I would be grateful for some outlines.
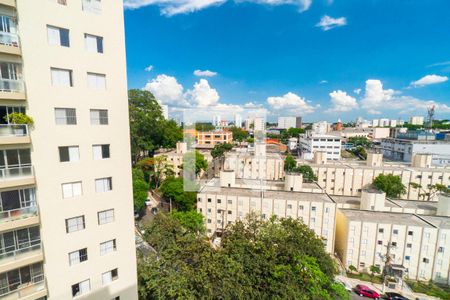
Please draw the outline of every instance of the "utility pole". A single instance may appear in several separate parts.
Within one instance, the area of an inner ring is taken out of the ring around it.
[[[392,260],[390,252],[392,247],[392,244],[390,240],[385,247],[388,249],[386,249],[385,260],[385,265],[382,272],[383,280],[382,291],[384,295],[385,292],[386,280],[392,273]]]

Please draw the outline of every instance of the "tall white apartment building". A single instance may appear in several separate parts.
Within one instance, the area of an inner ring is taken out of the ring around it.
[[[308,133],[300,135],[299,142],[299,146],[301,150],[301,154],[304,159],[311,159],[314,157],[314,153],[318,151],[327,153],[327,159],[332,160],[340,160],[341,156],[341,136],[331,135],[319,134],[311,132],[306,132]]]
[[[235,114],[234,117],[234,126],[238,128],[242,128],[242,116],[239,114]]]
[[[410,120],[409,124],[414,125],[423,125],[424,123],[424,117],[422,116],[412,116],[411,118],[410,116]]]
[[[278,117],[278,124],[277,128],[282,129],[296,128],[297,118],[295,117]]]
[[[136,258],[130,161],[129,131],[123,12],[122,1],[79,0],[0,0],[0,112],[2,118],[0,128],[0,299],[137,299]],[[13,112],[25,113],[34,119],[34,128],[12,124],[9,115]]]

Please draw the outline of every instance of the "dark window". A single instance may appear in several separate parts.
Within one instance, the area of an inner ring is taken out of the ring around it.
[[[60,36],[61,46],[70,47],[69,34],[69,30],[67,29],[61,28],[59,29],[60,33]]]

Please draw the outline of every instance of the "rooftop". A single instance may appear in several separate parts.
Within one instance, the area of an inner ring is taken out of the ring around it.
[[[432,224],[436,227],[443,229],[450,229],[450,217],[440,216],[420,216],[428,222]]]
[[[425,217],[420,217],[414,214],[400,213],[387,212],[371,211],[351,209],[339,209],[350,221],[359,221],[369,223],[389,224],[398,225],[416,226],[425,227],[438,227],[425,221]]]
[[[438,203],[437,202],[425,201],[407,200],[393,199],[386,198],[385,206],[388,207],[408,208],[411,209],[419,209],[437,211],[437,207]],[[346,196],[341,196],[331,195],[331,197],[336,203],[343,204],[356,205],[360,206],[360,197]]]

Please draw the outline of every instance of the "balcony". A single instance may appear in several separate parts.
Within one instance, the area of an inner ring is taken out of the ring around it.
[[[35,184],[35,181],[33,168],[30,164],[26,166],[11,167],[0,169],[0,189],[20,186],[29,185]]]
[[[15,282],[8,282],[8,285],[4,286],[0,286],[0,298],[3,300],[7,300],[28,299],[26,300],[37,299],[46,296],[47,294],[44,275],[40,274],[32,277],[30,281],[25,283]]]
[[[29,134],[28,126],[24,124],[0,124],[0,144],[4,145],[19,144],[27,144],[31,142]]]
[[[8,32],[0,31],[0,52],[15,55],[21,55],[21,51],[19,45],[19,38],[17,34]]]
[[[0,232],[2,232],[14,229],[14,228],[23,227],[34,225],[39,223],[38,209],[37,206],[32,206],[28,207],[20,208],[17,209],[5,211],[0,212]],[[1,259],[1,253],[0,255],[0,261]]]
[[[44,258],[43,255],[42,248],[40,240],[36,240],[33,245],[28,245],[28,247],[19,249],[5,253],[0,253],[0,273],[19,268],[36,263],[42,262]]]
[[[0,5],[3,5],[12,7],[16,7],[16,1],[14,0],[0,0]]]
[[[0,99],[17,100],[25,100],[26,98],[25,94],[24,83],[23,81],[19,79],[15,80],[15,79],[0,78]]]

